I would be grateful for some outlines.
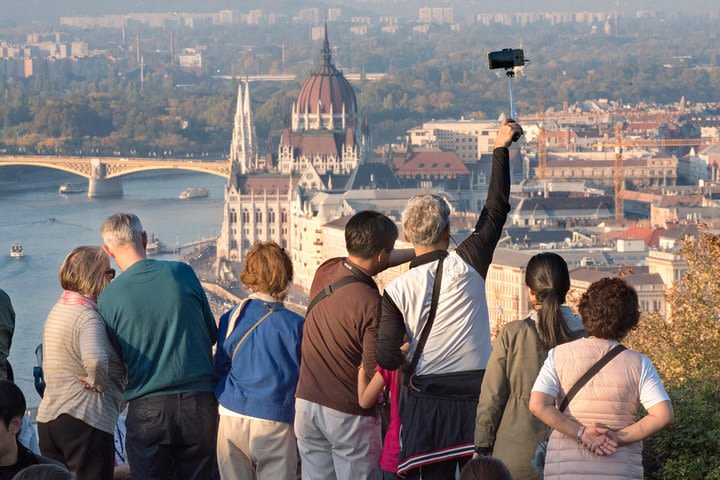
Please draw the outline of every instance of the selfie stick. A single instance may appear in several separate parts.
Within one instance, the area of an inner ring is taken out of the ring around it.
[[[513,120],[517,121],[513,91],[512,80],[515,74],[514,69],[507,69],[506,74],[508,78],[509,93],[510,99],[510,107],[511,111],[510,115]]]

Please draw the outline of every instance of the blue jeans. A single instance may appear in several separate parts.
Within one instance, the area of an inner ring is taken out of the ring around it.
[[[131,401],[128,406],[126,448],[133,480],[172,480],[176,479],[203,480],[217,479],[216,444],[218,421],[217,401],[211,392],[187,392],[142,398]]]

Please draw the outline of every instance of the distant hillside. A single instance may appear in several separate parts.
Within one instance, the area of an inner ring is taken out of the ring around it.
[[[222,9],[237,9],[245,11],[254,8],[260,8],[267,11],[283,11],[294,12],[303,6],[314,7],[336,6],[352,8],[356,10],[367,9],[368,13],[384,13],[413,16],[414,9],[421,6],[454,6],[459,12],[481,12],[522,10],[527,11],[568,10],[576,11],[587,10],[602,10],[617,9],[618,0],[509,0],[498,2],[489,2],[485,0],[341,0],[329,1],[262,0],[183,0],[3,0],[3,21],[13,20],[24,23],[30,21],[50,21],[64,15],[94,15],[112,13],[163,11],[214,11]],[[640,9],[661,9],[676,10],[681,9],[683,13],[701,15],[709,11],[719,12],[715,0],[687,0],[680,2],[673,0],[619,0],[620,8],[629,11]]]

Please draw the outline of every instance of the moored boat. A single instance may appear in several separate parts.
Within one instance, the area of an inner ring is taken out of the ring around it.
[[[161,253],[165,249],[165,245],[159,238],[153,232],[148,240],[146,248],[146,254],[151,255]]]

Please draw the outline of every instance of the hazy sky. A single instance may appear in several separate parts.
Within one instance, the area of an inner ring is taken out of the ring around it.
[[[26,21],[39,20],[48,21],[63,15],[93,15],[105,13],[122,13],[146,11],[212,11],[228,8],[243,10],[254,8],[262,8],[268,11],[288,10],[295,11],[304,5],[313,7],[334,6],[346,7],[352,5],[356,10],[366,9],[370,12],[376,12],[388,9],[400,9],[407,12],[409,7],[449,5],[478,12],[523,10],[528,11],[555,10],[599,10],[616,8],[617,0],[506,0],[502,1],[472,0],[347,0],[317,2],[290,0],[0,0],[2,15],[0,20],[5,19]],[[719,11],[715,0],[684,0],[680,3],[676,0],[619,0],[622,8],[633,10],[649,8],[680,10],[696,14],[709,9]]]

